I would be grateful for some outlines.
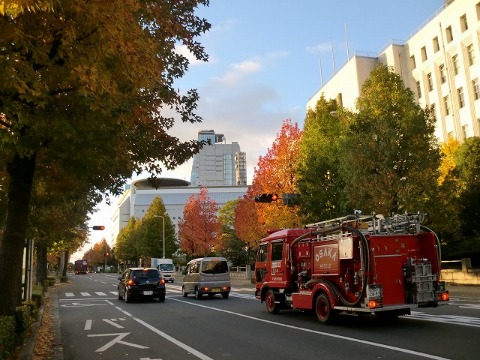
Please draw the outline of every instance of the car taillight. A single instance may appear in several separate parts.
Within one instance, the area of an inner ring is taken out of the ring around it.
[[[127,285],[130,285],[131,286],[136,284],[135,281],[134,281],[130,279],[130,280],[127,281]]]
[[[164,285],[165,284],[165,280],[163,277],[159,282],[158,284],[160,285]]]

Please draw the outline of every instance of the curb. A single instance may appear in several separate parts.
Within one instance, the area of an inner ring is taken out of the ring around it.
[[[38,336],[41,323],[42,323],[44,308],[43,302],[38,310],[38,317],[36,321],[32,324],[29,330],[29,336],[26,336],[23,342],[22,347],[20,353],[18,357],[19,360],[28,360],[32,358],[32,356]],[[44,297],[46,300],[49,296],[49,292],[48,288],[44,295]]]

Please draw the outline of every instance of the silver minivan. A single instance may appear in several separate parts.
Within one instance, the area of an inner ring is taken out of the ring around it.
[[[217,294],[221,294],[225,300],[228,298],[231,287],[229,267],[226,259],[222,257],[203,257],[189,261],[183,273],[182,294],[185,298],[188,294],[193,293],[196,299],[201,299],[203,294],[208,294],[209,296],[213,296]]]

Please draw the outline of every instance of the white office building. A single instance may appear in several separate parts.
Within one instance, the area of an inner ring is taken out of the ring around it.
[[[344,107],[354,111],[356,100],[361,92],[361,87],[376,64],[381,63],[393,68],[395,72],[401,76],[404,82],[414,93],[419,104],[424,107],[433,105],[436,119],[436,135],[440,142],[450,137],[463,141],[467,137],[480,136],[480,0],[448,0],[421,28],[404,43],[392,43],[375,56],[354,55],[307,103],[307,109],[314,109],[315,105],[322,94],[328,99],[335,99]]]
[[[246,154],[240,150],[240,145],[236,142],[228,144],[224,135],[215,133],[214,130],[203,130],[198,133],[198,140],[209,141],[210,144],[203,147],[198,154],[194,155],[190,181],[193,186],[201,186],[205,187],[216,186],[244,186],[247,184],[246,161]]]
[[[188,181],[178,179],[166,178],[157,178],[154,182],[150,179],[145,179],[134,181],[128,186],[118,202],[118,206],[113,214],[111,218],[112,228],[112,240],[116,240],[118,234],[121,229],[127,225],[131,217],[138,219],[142,218],[155,198],[161,197],[166,209],[166,211],[175,228],[178,233],[178,222],[183,216],[184,206],[193,194],[196,198],[203,187],[192,187]],[[209,197],[217,203],[220,208],[230,200],[235,200],[242,197],[247,192],[247,186],[213,186],[207,188]]]

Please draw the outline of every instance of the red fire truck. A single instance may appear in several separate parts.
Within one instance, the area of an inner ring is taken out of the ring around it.
[[[444,282],[440,281],[441,263],[440,241],[433,231],[422,225],[424,214],[395,215],[387,218],[380,215],[363,216],[358,212],[353,215],[307,225],[303,228],[287,229],[272,232],[260,242],[255,268],[256,298],[266,303],[267,312],[277,313],[282,309],[314,310],[319,321],[326,324],[332,323],[338,314],[375,314],[378,318],[387,319],[410,314],[411,308],[420,307],[433,307],[448,301],[449,295]]]

